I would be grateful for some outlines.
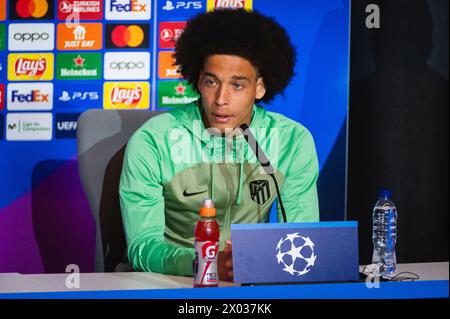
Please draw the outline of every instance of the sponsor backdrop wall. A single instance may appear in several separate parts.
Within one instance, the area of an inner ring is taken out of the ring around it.
[[[94,249],[94,222],[80,185],[76,160],[76,135],[77,119],[81,112],[93,108],[149,110],[173,108],[196,99],[197,95],[181,80],[173,63],[172,54],[176,40],[182,32],[187,19],[195,14],[219,7],[243,7],[256,10],[276,18],[288,31],[298,51],[296,76],[284,94],[266,108],[282,113],[304,124],[312,133],[316,142],[320,164],[319,192],[322,220],[345,220],[346,133],[348,94],[349,39],[349,0],[308,1],[236,0],[173,1],[151,0],[0,0],[0,272],[38,273],[43,272],[64,272],[67,264],[77,264],[82,271],[93,271]]]

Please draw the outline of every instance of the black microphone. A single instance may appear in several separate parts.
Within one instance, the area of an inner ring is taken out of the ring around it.
[[[254,136],[251,132],[247,124],[243,123],[240,126],[244,137],[250,147],[261,165],[266,173],[267,174],[272,177],[276,188],[277,195],[279,202],[284,222],[287,223],[286,213],[282,201],[280,193],[278,184],[274,173],[274,169],[271,165],[266,155],[262,150],[259,145]]]

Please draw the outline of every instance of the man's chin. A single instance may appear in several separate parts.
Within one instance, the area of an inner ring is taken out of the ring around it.
[[[207,129],[213,133],[219,133],[223,135],[223,134],[227,134],[227,135],[231,133],[235,130],[235,127],[228,125],[230,124],[224,125],[219,124],[215,124],[210,127]]]

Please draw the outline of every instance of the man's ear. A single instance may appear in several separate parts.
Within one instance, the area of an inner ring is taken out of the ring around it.
[[[256,90],[256,94],[255,98],[258,100],[262,99],[264,96],[266,92],[266,90],[264,82],[262,77],[260,77],[257,79]]]

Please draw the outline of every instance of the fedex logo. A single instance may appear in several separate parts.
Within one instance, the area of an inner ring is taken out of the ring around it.
[[[38,90],[33,90],[28,94],[23,94],[21,93],[17,90],[13,90],[12,93],[12,97],[11,101],[14,102],[16,101],[21,102],[48,102],[49,100],[49,94],[45,94]]]
[[[9,84],[7,92],[7,110],[51,110],[53,106],[53,83],[19,83],[17,84]]]
[[[111,0],[110,6],[110,10],[112,11],[123,12],[144,12],[148,11],[147,4],[143,3],[140,3],[140,0],[131,0],[126,4],[124,4],[120,3],[120,0]]]
[[[106,0],[106,11],[105,16],[107,20],[149,20],[151,17],[151,0]]]

